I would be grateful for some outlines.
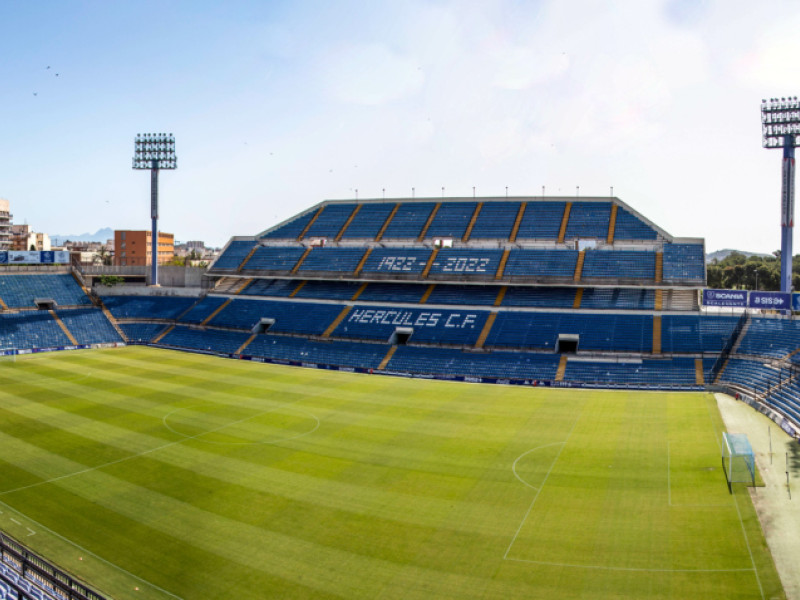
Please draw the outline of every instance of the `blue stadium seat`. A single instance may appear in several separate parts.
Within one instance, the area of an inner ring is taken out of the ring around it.
[[[116,319],[161,319],[172,320],[176,319],[199,300],[194,297],[168,296],[140,296],[103,296],[103,303]]]
[[[514,249],[509,252],[509,256],[504,271],[504,277],[547,278],[573,278],[579,252],[575,250],[549,249]]]
[[[497,249],[478,249],[446,248],[439,251],[432,264],[430,275],[453,276],[475,278],[494,278],[503,255],[503,250]]]
[[[299,268],[297,272],[328,272],[351,273],[355,270],[366,250],[365,248],[361,247],[354,248],[350,247],[316,247],[308,254]]]
[[[604,239],[607,237],[611,210],[611,202],[572,202],[568,222],[565,234],[565,239],[584,238],[600,238]]]
[[[356,205],[353,203],[345,204],[327,204],[317,218],[309,228],[305,235],[306,238],[315,237],[323,237],[332,238],[336,236],[352,213]]]
[[[485,202],[472,229],[470,239],[499,239],[506,240],[509,238],[520,207],[520,202]]]
[[[618,207],[615,225],[614,240],[637,240],[648,241],[657,239],[658,235],[656,230],[623,208]]]
[[[655,280],[655,272],[656,256],[654,251],[618,250],[586,250],[582,274],[582,279],[600,278],[613,279],[636,279]]]
[[[705,261],[704,248],[702,244],[665,244],[663,251],[663,273],[662,277],[665,282],[676,281],[688,281],[701,283],[705,281]]]
[[[547,202],[528,202],[517,235],[517,239],[557,239],[559,232],[565,208],[565,202],[561,201]]]
[[[212,265],[212,270],[236,270],[254,247],[257,242],[253,240],[244,241],[238,240],[233,240],[227,246],[221,254]]]
[[[426,238],[449,238],[462,239],[477,205],[477,202],[448,202],[441,205],[426,233]]]
[[[295,265],[305,252],[304,246],[262,246],[257,249],[245,266],[246,270],[281,271],[291,271]]]
[[[411,238],[415,239],[419,236],[433,209],[436,205],[431,202],[409,202],[401,204],[384,233],[383,239],[396,238]]]
[[[91,301],[71,274],[21,274],[19,275],[0,275],[0,298],[11,308],[31,308],[35,306],[34,299],[53,299],[58,306],[69,306],[90,305]]]
[[[354,239],[359,238],[374,239],[380,231],[386,220],[395,206],[395,203],[368,203],[362,205],[360,210],[353,219],[343,234],[342,239]]]
[[[427,248],[375,248],[366,261],[362,270],[363,273],[386,273],[394,276],[405,275],[420,275],[424,270],[432,251]]]

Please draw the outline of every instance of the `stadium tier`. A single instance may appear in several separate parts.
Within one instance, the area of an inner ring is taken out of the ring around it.
[[[94,303],[70,274],[0,274],[0,350],[53,348],[127,342],[277,361],[430,376],[546,382],[553,385],[626,386],[694,389],[713,384],[745,389],[790,417],[800,404],[792,365],[799,360],[800,328],[792,319],[713,314],[700,309],[698,298],[705,281],[703,240],[674,238],[615,198],[464,198],[323,202],[258,235],[233,237],[208,273],[212,288],[196,297],[107,293]]]

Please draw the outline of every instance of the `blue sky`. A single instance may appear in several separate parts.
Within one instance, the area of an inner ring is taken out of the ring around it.
[[[256,233],[326,198],[385,197],[434,196],[461,196],[509,195],[562,195],[607,195],[611,192],[676,236],[705,237],[708,251],[729,247],[769,253],[780,246],[780,152],[761,149],[759,107],[761,98],[800,93],[800,9],[795,2],[725,0],[535,1],[229,1],[151,2],[0,0],[0,196],[10,200],[15,220],[52,234],[92,232],[100,228],[149,229],[149,176],[130,167],[137,132],[174,132],[179,169],[161,174],[161,227],[181,240],[198,239],[221,246],[232,236]]]

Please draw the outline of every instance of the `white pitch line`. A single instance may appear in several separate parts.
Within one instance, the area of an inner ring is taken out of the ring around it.
[[[731,569],[680,569],[646,568],[620,567],[593,565],[585,565],[544,561],[540,561],[514,558],[508,558],[505,560],[548,566],[583,569],[640,572],[655,572],[710,573],[748,572],[756,570],[753,568]]]
[[[291,403],[287,403],[274,408],[224,425],[220,427],[202,432],[193,436],[184,436],[183,439],[177,440],[119,459],[42,481],[4,491],[0,491],[1,496],[59,481],[76,476],[84,474],[150,454],[201,436],[221,430],[225,428],[271,412]],[[315,415],[314,417],[317,421],[317,426],[312,430],[301,435],[306,435],[314,432],[319,426],[319,420]],[[268,442],[271,444],[290,439],[296,439],[300,435],[289,438],[285,438],[276,442]],[[174,432],[178,435],[184,435],[177,432]]]
[[[26,527],[26,528],[30,533],[25,537],[29,537],[32,536],[36,534],[36,532],[30,528]]]
[[[17,520],[12,517],[13,518],[10,518],[11,521],[19,525],[23,525],[22,524],[21,522]]]
[[[670,469],[671,471],[670,462],[670,443],[668,440],[667,445],[667,473],[668,495],[668,505],[672,507],[671,494],[671,478]]]
[[[128,575],[134,579],[168,596],[177,600],[184,600],[183,598],[172,593],[148,581],[105,559],[97,554],[67,538],[44,525],[28,517],[24,517],[29,521],[41,529],[87,554],[117,570]],[[0,500],[0,503],[10,511],[17,513],[16,509]]]
[[[539,495],[551,473],[573,432],[580,418],[580,411],[565,440],[561,442],[562,446],[550,466],[544,478],[531,503],[513,537],[503,557],[504,560],[506,560],[510,551],[516,540],[522,528],[533,508]]]
[[[516,470],[517,463],[525,456],[530,453],[547,447],[559,445],[562,445],[566,442],[557,442],[549,444],[543,445],[529,450],[521,454],[514,462],[512,466],[512,471],[517,479],[526,486],[531,488],[537,491],[539,488],[530,484],[526,481],[520,477]]]
[[[738,501],[735,494],[733,494],[735,507],[739,518],[746,546],[748,550],[758,586],[760,591],[762,600],[765,600],[764,591],[762,586],[760,580],[749,541],[738,504]]]

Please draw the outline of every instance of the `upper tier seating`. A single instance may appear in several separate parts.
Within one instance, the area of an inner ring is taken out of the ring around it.
[[[247,287],[242,290],[241,294],[246,295],[259,295],[266,296],[287,297],[291,295],[299,285],[299,282],[295,280],[271,279],[254,279]]]
[[[340,281],[313,281],[308,281],[295,293],[294,298],[307,298],[343,300],[348,300],[352,298],[362,284],[354,282]],[[295,288],[297,286],[295,281]]]
[[[425,303],[433,305],[439,304],[462,305],[484,305],[489,306],[493,305],[497,297],[499,288],[498,286],[477,286],[437,284]]]
[[[304,238],[317,237],[327,237],[332,238],[336,236],[344,225],[354,210],[356,205],[351,203],[345,204],[327,204],[305,234]]]
[[[650,289],[604,288],[584,288],[580,307],[584,309],[654,310],[655,306],[655,291]]]
[[[574,250],[544,249],[515,249],[510,251],[503,275],[509,277],[548,278],[552,277],[573,279],[579,253]]]
[[[468,276],[472,278],[494,278],[503,255],[503,250],[471,249],[462,249],[446,248],[439,251],[432,264],[430,274],[449,276]]]
[[[305,248],[301,246],[263,246],[258,248],[242,269],[251,270],[278,271],[291,271],[301,257],[305,253]]]
[[[512,231],[520,206],[520,202],[487,202],[484,203],[471,232],[470,239],[508,239]]]
[[[658,235],[657,231],[634,215],[630,213],[622,207],[618,207],[615,226],[614,240],[653,240],[657,239]]]
[[[520,306],[554,308],[572,308],[575,300],[576,289],[572,288],[550,287],[543,288],[535,287],[509,286],[502,301],[502,306]]]
[[[517,239],[557,239],[562,221],[566,203],[562,201],[549,202],[528,202],[517,235]]]
[[[442,203],[428,229],[426,233],[426,238],[443,238],[443,237],[460,239],[464,236],[465,232],[475,210],[477,202],[449,202],[447,203]]]
[[[705,263],[704,248],[702,244],[665,244],[663,252],[663,281],[694,281],[701,285],[705,280]]]
[[[433,202],[410,202],[401,204],[384,233],[383,238],[412,238],[416,239],[420,234],[431,213],[435,206]]]
[[[617,250],[586,250],[582,278],[647,279],[652,281],[655,277],[655,253],[651,251]]]
[[[428,288],[425,284],[381,282],[373,282],[368,284],[359,297],[360,301],[400,302],[407,303],[416,303],[420,301]]]
[[[58,306],[88,305],[92,303],[71,274],[22,274],[18,275],[0,275],[0,297],[9,308],[31,308],[35,306],[34,299],[53,299]]]
[[[166,296],[104,296],[103,303],[116,319],[163,319],[174,320],[189,309],[199,299],[192,297]]]
[[[272,231],[264,235],[262,239],[297,239],[317,212],[317,209],[311,209],[306,212],[293,218],[284,224],[276,228]]]
[[[342,239],[348,239],[361,238],[374,239],[377,235],[396,204],[392,203],[380,204],[373,204],[363,204],[360,209],[343,234]]]
[[[355,270],[364,254],[365,249],[360,247],[314,247],[306,257],[299,267],[298,272],[328,272],[351,273]]]
[[[222,254],[213,264],[213,269],[228,270],[236,270],[251,251],[257,242],[251,240],[247,241],[233,240],[228,245]]]
[[[432,251],[427,248],[375,248],[366,261],[363,268],[363,273],[385,273],[394,276],[415,274],[420,276],[424,270]]]
[[[565,235],[565,239],[584,238],[607,238],[611,209],[611,202],[605,202],[600,203],[592,202],[573,202],[571,208]]]
[[[82,308],[84,309],[58,310],[58,316],[79,344],[89,344],[121,342],[122,339],[101,310],[97,308]]]

